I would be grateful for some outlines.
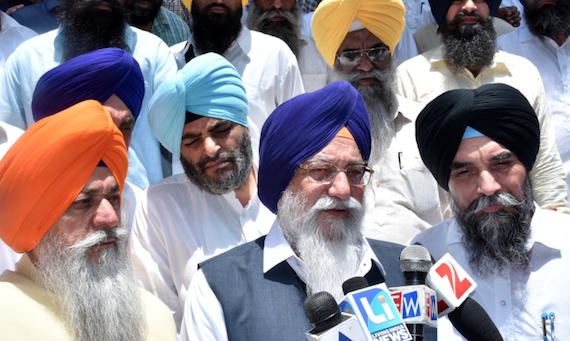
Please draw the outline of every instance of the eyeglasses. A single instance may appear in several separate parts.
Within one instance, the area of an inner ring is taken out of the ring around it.
[[[307,176],[311,182],[319,184],[331,184],[335,179],[339,172],[345,172],[350,186],[362,187],[366,185],[370,179],[371,175],[374,171],[370,168],[363,164],[350,165],[343,169],[339,169],[336,165],[326,162],[317,161],[306,164],[302,164],[298,166],[307,171]]]
[[[377,48],[364,49],[360,50],[348,51],[344,52],[337,56],[337,58],[342,66],[348,68],[352,68],[357,66],[361,62],[363,55],[367,55],[371,62],[377,64],[386,62],[386,59],[390,53],[390,50],[386,47],[375,47]]]

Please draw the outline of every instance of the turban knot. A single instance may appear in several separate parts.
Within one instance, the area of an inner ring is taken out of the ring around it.
[[[346,81],[336,81],[317,91],[297,96],[277,107],[265,122],[262,128],[260,143],[260,162],[258,176],[258,193],[263,204],[273,212],[277,213],[277,204],[283,192],[287,187],[299,165],[316,154],[329,144],[343,127],[347,128],[354,138],[364,160],[369,160],[371,145],[371,131],[369,118],[364,101],[360,93]]]
[[[429,0],[430,6],[434,17],[439,26],[440,27],[444,25],[447,21],[446,17],[450,7],[454,0]],[[485,0],[489,8],[491,16],[495,16],[501,2],[501,0]]]
[[[336,54],[341,44],[344,40],[355,18],[370,32],[388,46],[392,56],[405,25],[405,8],[401,0],[323,0],[317,8],[314,14],[311,25],[314,39],[318,49],[329,66],[333,67],[336,59]]]
[[[128,164],[126,147],[121,133],[113,122],[107,110],[99,102],[88,100],[75,105],[55,115],[46,118],[32,125],[14,144],[0,162],[0,238],[15,251],[20,253],[30,251],[36,246],[51,227],[70,206],[90,178],[101,159],[112,173],[122,192],[123,184],[126,176]]]
[[[106,48],[84,54],[65,62],[45,73],[39,80],[34,91],[32,105],[33,118],[36,122],[41,119],[59,112],[77,103],[90,99],[104,103],[114,94],[122,100],[136,119],[141,109],[145,90],[144,79],[138,63],[129,53],[117,48]]]
[[[505,84],[487,84],[473,90],[462,89],[449,91],[437,97],[422,110],[416,122],[416,139],[422,159],[441,187],[447,190],[452,164],[466,129],[470,127],[497,142],[514,153],[523,164],[528,172],[532,169],[539,149],[540,137],[539,124],[535,112],[525,97],[517,90]]]
[[[242,80],[235,68],[223,57],[214,53],[207,53],[193,59],[174,75],[164,82],[154,94],[150,102],[148,112],[150,126],[158,139],[164,147],[174,154],[180,156],[181,141],[187,112],[197,115],[232,121],[247,127],[248,100]]]

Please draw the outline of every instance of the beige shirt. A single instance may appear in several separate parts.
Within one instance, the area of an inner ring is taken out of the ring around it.
[[[35,282],[39,273],[30,260],[27,254],[24,254],[21,259],[16,265],[16,272],[6,270],[0,278],[0,341],[35,341],[39,340],[50,341],[60,341],[73,340],[62,320],[61,313],[57,308],[61,307],[53,296],[49,294]],[[147,341],[176,340],[176,330],[172,315],[166,306],[151,294],[141,289],[141,298],[146,311],[148,330]]]
[[[570,213],[570,207],[567,200],[567,191],[564,173],[559,153],[555,141],[555,135],[551,111],[548,105],[541,77],[536,67],[525,58],[500,51],[495,54],[495,58],[492,64],[481,71],[477,77],[473,77],[472,73],[465,69],[460,74],[453,74],[448,68],[442,53],[442,45],[411,59],[400,65],[397,70],[397,92],[407,98],[425,105],[444,92],[454,89],[475,89],[484,84],[497,83],[503,83],[518,89],[527,99],[536,112],[540,127],[540,146],[536,161],[530,174],[534,187],[534,199],[542,207],[556,206],[560,212]]]

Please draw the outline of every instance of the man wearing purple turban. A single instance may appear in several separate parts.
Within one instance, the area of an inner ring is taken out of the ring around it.
[[[367,165],[371,148],[370,122],[364,101],[359,92],[346,81],[338,81],[315,92],[297,96],[277,108],[265,123],[261,132],[258,183],[260,200],[279,217],[267,235],[202,263],[189,288],[180,337],[181,340],[305,340],[305,332],[312,328],[304,309],[305,297],[321,291],[330,292],[339,302],[343,297],[342,282],[355,276],[365,276],[371,285],[384,281],[390,286],[401,285],[404,280],[397,263],[402,245],[364,239],[361,226],[364,213],[365,187],[372,171]]]

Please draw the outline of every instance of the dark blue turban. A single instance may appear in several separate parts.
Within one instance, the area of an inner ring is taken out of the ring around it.
[[[470,127],[497,142],[514,153],[525,167],[528,173],[532,168],[538,152],[540,141],[539,123],[535,112],[526,98],[517,90],[505,84],[488,84],[475,89],[462,89],[449,91],[439,96],[425,106],[416,121],[416,138],[419,150],[423,161],[441,187],[447,190],[452,164],[466,129]]]
[[[354,138],[364,160],[369,160],[371,145],[371,131],[368,113],[362,95],[351,85],[345,81],[338,81],[328,85],[320,90],[295,97],[276,108],[263,125],[260,140],[260,160],[258,176],[258,193],[263,204],[273,212],[277,213],[277,205],[283,192],[289,184],[299,165],[326,147],[335,137],[342,127],[346,127]]]
[[[141,109],[144,95],[144,79],[138,63],[129,53],[117,48],[105,48],[81,55],[61,64],[47,72],[39,79],[33,95],[32,108],[33,116],[36,121],[59,112],[85,100],[92,99],[102,103],[106,102],[114,93],[122,100],[136,119]]]
[[[429,0],[430,6],[434,17],[439,26],[442,27],[446,22],[446,18],[448,11],[450,7],[454,0]],[[495,16],[499,7],[501,0],[485,0],[490,10],[490,15]]]

